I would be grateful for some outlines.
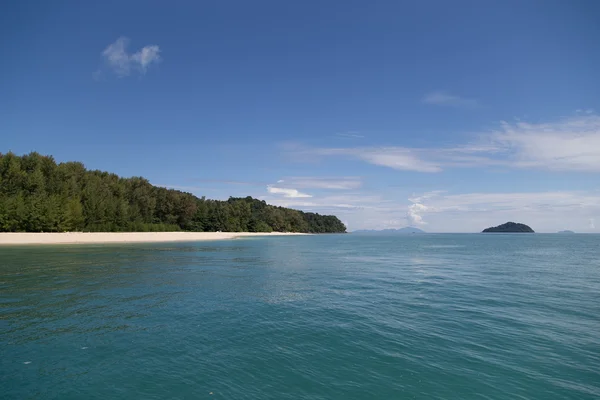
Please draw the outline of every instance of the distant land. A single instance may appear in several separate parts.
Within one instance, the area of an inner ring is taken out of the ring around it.
[[[508,222],[501,225],[494,227],[487,228],[482,231],[482,233],[534,233],[534,230],[530,227],[524,224],[520,223]]]
[[[563,230],[556,233],[563,234],[573,234],[576,232],[569,230]]]
[[[380,234],[417,234],[417,233],[421,234],[426,232],[420,229],[413,227],[403,227],[405,228],[394,229],[372,230],[357,230],[352,233],[359,233]]]

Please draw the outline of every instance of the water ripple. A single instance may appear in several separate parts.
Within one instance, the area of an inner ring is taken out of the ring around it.
[[[534,235],[523,241],[510,235],[487,237],[483,235],[430,235],[403,237],[358,237],[352,235],[234,241],[218,243],[108,246],[0,248],[0,391],[6,399],[130,398],[341,399],[393,398],[454,399],[600,399],[600,269],[597,261],[600,236],[558,237],[554,235]]]

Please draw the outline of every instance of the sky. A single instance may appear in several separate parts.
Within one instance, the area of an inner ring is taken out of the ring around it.
[[[81,161],[90,169],[106,170],[124,176],[144,176],[154,184],[217,199],[249,195],[277,205],[338,216],[351,230],[417,227],[429,232],[474,232],[509,221],[526,223],[540,233],[566,229],[582,232],[600,232],[600,3],[594,0],[410,1],[261,1],[50,1],[8,0],[0,16],[0,152],[28,153],[33,151],[52,156],[58,161]]]

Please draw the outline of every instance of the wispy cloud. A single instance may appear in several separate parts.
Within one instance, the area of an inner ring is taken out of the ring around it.
[[[359,139],[364,138],[366,137],[358,132],[350,131],[349,132],[337,133],[335,135],[342,138],[353,139]]]
[[[264,186],[268,183],[264,182],[254,181],[240,181],[224,179],[192,179],[194,182],[211,183],[229,185],[252,186]]]
[[[423,97],[422,102],[426,104],[442,106],[446,106],[462,108],[476,108],[480,106],[480,102],[474,99],[465,98],[458,96],[439,91],[427,94]]]
[[[308,198],[313,197],[309,194],[303,193],[296,190],[298,189],[277,187],[272,185],[268,185],[267,187],[267,191],[272,194],[282,195],[287,198]]]
[[[592,109],[578,109],[577,108],[576,113],[585,114],[593,114],[594,112],[594,110]]]
[[[420,158],[412,149],[397,147],[383,147],[379,148],[371,147],[361,147],[357,148],[321,148],[312,150],[312,153],[319,156],[343,156],[360,159],[369,163],[400,170],[406,170],[422,172],[438,172],[442,169],[434,163]]]
[[[600,172],[600,116],[588,113],[547,123],[501,122],[498,129],[476,134],[477,140],[449,147],[416,148],[397,146],[374,147],[318,148],[297,148],[288,150],[296,153],[294,159],[322,157],[344,157],[357,159],[372,164],[400,170],[433,173],[449,168],[470,168],[497,167],[567,171]]]
[[[364,194],[359,192],[357,193],[347,193],[343,195],[335,195],[315,196],[309,200],[298,198],[287,198],[263,196],[262,199],[266,200],[268,203],[284,207],[299,208],[304,210],[325,213],[332,213],[339,216],[348,215],[351,219],[362,215],[369,210],[374,210],[390,202],[378,195],[372,194]]]
[[[512,124],[503,121],[501,129],[491,134],[489,138],[507,158],[515,166],[523,168],[540,168],[554,170],[589,171],[600,171],[600,117],[591,114],[583,116],[578,116],[551,123],[544,123],[534,124],[523,122]]]
[[[150,65],[157,63],[161,60],[159,46],[155,45],[148,45],[133,53],[128,53],[127,48],[129,43],[129,39],[125,37],[121,37],[111,44],[102,52],[102,56],[107,67],[119,77],[123,77],[128,76],[133,73],[138,73],[145,74]],[[93,75],[96,77],[100,75],[100,70]]]
[[[360,177],[290,177],[277,181],[277,183],[285,183],[291,186],[302,189],[316,189],[339,190],[348,190],[360,188],[362,184]]]
[[[440,166],[435,163],[420,158],[411,151],[403,148],[381,148],[377,149],[365,149],[357,154],[358,157],[372,164],[378,165],[401,170],[410,170],[422,172],[437,172],[441,171]]]

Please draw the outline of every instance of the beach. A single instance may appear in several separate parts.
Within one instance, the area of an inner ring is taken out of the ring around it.
[[[136,243],[202,241],[208,241],[234,239],[244,237],[282,236],[299,235],[307,235],[300,233],[283,233],[279,232],[265,233],[243,232],[100,232],[96,233],[70,232],[63,233],[0,233],[0,245],[34,245],[45,244],[49,245],[54,244],[92,244],[115,243]]]

